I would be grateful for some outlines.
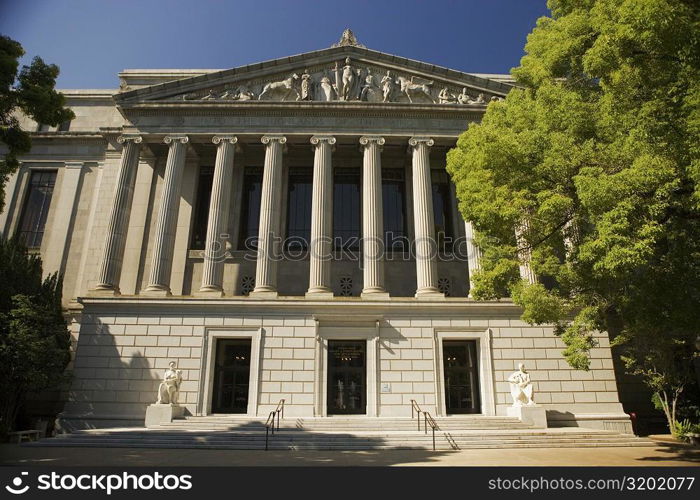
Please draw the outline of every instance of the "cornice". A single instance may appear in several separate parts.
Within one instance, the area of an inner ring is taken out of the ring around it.
[[[409,297],[395,297],[379,301],[365,301],[358,298],[335,297],[331,300],[310,300],[303,297],[283,297],[267,300],[248,297],[200,298],[189,297],[167,298],[140,296],[108,296],[106,297],[81,297],[76,300],[85,308],[107,309],[111,310],[120,309],[134,313],[142,310],[181,311],[185,313],[200,312],[229,314],[248,313],[253,311],[268,314],[291,313],[315,315],[341,314],[345,316],[360,314],[408,314],[420,316],[440,312],[450,314],[477,316],[504,315],[518,317],[523,310],[510,300],[488,301],[476,301],[465,298],[448,298],[432,300],[419,300]]]
[[[479,120],[486,110],[486,106],[474,106],[397,103],[360,103],[342,102],[338,103],[316,102],[281,102],[255,101],[232,103],[209,103],[205,102],[191,103],[180,101],[161,101],[152,103],[142,103],[125,106],[118,106],[124,115],[129,117],[154,116],[232,116],[265,116],[270,117],[289,116],[295,114],[302,116],[394,118],[398,117],[419,118],[441,118],[448,117],[472,121]]]

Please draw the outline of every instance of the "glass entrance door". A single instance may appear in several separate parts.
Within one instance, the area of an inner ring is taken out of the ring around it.
[[[214,378],[214,386],[212,406],[212,413],[247,413],[250,372],[251,339],[218,339],[216,347],[216,358]]]
[[[477,361],[475,340],[444,340],[443,345],[443,354],[445,385],[445,401],[447,414],[468,414],[481,412]]]
[[[360,340],[328,340],[327,414],[366,414],[366,341]]]

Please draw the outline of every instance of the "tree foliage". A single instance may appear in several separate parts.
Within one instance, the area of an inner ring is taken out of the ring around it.
[[[30,151],[31,141],[29,134],[21,128],[16,114],[19,110],[39,123],[55,126],[74,117],[73,112],[65,107],[65,97],[54,89],[56,80],[59,74],[59,67],[53,64],[47,64],[38,56],[34,58],[29,66],[23,65],[18,74],[19,60],[25,53],[21,45],[8,37],[0,35],[0,140],[7,148],[4,158],[0,162],[0,213],[4,205],[4,185],[8,176],[14,172],[18,165],[17,156]]]
[[[503,101],[490,103],[481,123],[470,125],[448,156],[448,169],[455,183],[463,217],[473,222],[484,250],[483,270],[475,276],[474,297],[495,298],[510,294],[523,309],[523,318],[532,323],[554,323],[567,346],[564,354],[572,367],[588,369],[593,330],[608,330],[624,348],[628,370],[643,375],[652,389],[662,395],[681,394],[690,379],[694,340],[700,332],[700,74],[700,3],[692,0],[548,0],[551,16],[540,18],[528,39],[520,66],[511,71],[519,86]],[[525,221],[529,222],[522,244],[532,252],[532,265],[541,282],[530,285],[521,281],[517,273],[518,251],[513,228]]]
[[[62,280],[56,273],[42,279],[41,260],[36,256],[28,255],[25,247],[16,239],[6,240],[0,239],[0,336],[0,436],[12,428],[18,412],[27,394],[55,387],[64,380],[64,371],[70,359],[70,337],[62,312],[61,300]]]

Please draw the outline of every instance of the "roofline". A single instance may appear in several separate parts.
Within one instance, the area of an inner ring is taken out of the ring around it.
[[[456,79],[464,82],[473,81],[475,86],[505,95],[512,89],[512,85],[480,77],[473,74],[459,71],[440,66],[357,46],[342,46],[328,48],[237,67],[215,73],[206,73],[189,78],[188,84],[194,85],[205,82],[210,79],[227,77],[281,66],[285,66],[304,61],[306,58],[330,55],[344,56],[353,54],[372,57],[376,59],[410,68],[427,73],[442,75],[446,78]],[[182,80],[174,80],[120,93],[114,97],[119,102],[140,97],[147,97],[155,94],[166,93],[170,90],[177,92],[183,91]]]

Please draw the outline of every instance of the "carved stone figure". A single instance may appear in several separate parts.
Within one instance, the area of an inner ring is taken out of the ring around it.
[[[466,105],[470,103],[471,100],[471,96],[467,93],[467,89],[465,86],[462,91],[457,97],[457,102],[460,104]]]
[[[367,68],[367,75],[365,78],[365,83],[362,88],[360,99],[362,101],[366,101],[375,102],[379,100],[379,88],[375,81],[375,77],[371,74],[371,69]]]
[[[217,96],[214,90],[209,90],[207,94],[205,96],[201,97],[201,100],[213,100],[217,99]]]
[[[313,83],[314,83],[312,75],[309,74],[308,69],[305,69],[302,75],[301,80],[301,93],[300,91],[301,100],[309,101],[314,99],[313,92]]]
[[[349,101],[357,98],[356,86],[359,75],[359,71],[352,67],[351,60],[348,56],[345,60],[345,64],[342,69],[342,75],[339,82],[338,77],[339,72],[337,62],[335,67],[336,77],[336,83],[337,91],[342,100]]]
[[[449,92],[447,87],[444,87],[440,92],[438,96],[438,100],[439,104],[448,104],[453,103],[457,100],[456,99],[455,95]]]
[[[240,85],[237,89],[233,90],[229,89],[220,96],[219,99],[226,99],[244,101],[251,100],[255,98],[254,93],[250,91],[246,85]]]
[[[267,97],[274,92],[282,96],[277,100],[285,101],[293,92],[296,96],[296,100],[300,100],[300,95],[298,91],[295,87],[296,82],[299,80],[299,76],[295,73],[286,79],[279,81],[266,83],[257,99],[262,101],[263,97]]]
[[[169,368],[165,371],[163,379],[158,388],[158,398],[156,404],[178,404],[179,389],[182,381],[182,371],[176,368],[176,363],[172,360],[169,364]]]
[[[510,383],[511,392],[514,407],[525,406],[531,406],[535,405],[533,398],[533,389],[529,373],[525,371],[524,363],[519,363],[517,371],[511,374],[508,378],[508,382]]]
[[[413,102],[413,98],[417,96],[421,96],[428,99],[431,102],[435,102],[430,93],[430,87],[434,82],[425,80],[414,82],[414,80],[419,80],[413,76],[409,79],[405,77],[399,77],[400,87],[401,93],[405,94],[411,104]]]
[[[393,93],[395,86],[395,82],[388,69],[386,74],[381,81],[383,97],[383,102],[391,102],[393,97]]]
[[[493,101],[499,102],[505,100],[502,97],[498,96],[492,96],[490,100]]]
[[[329,77],[325,73],[320,81],[319,85],[320,91],[320,95],[318,96],[318,100],[323,101],[333,101],[335,98],[335,90],[333,86]]]
[[[469,104],[485,104],[486,102],[485,98],[483,93],[480,93],[477,97],[476,99],[472,100],[469,101]]]

